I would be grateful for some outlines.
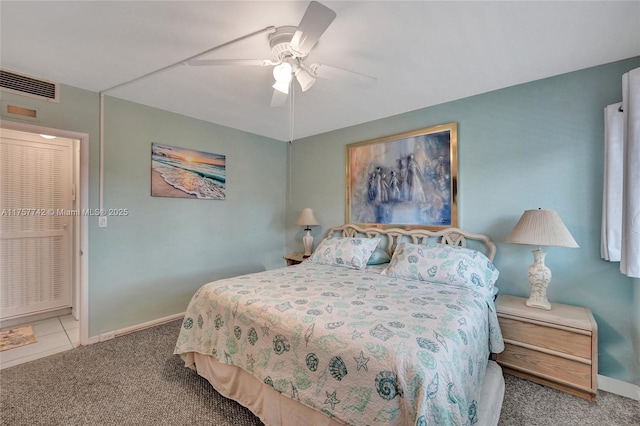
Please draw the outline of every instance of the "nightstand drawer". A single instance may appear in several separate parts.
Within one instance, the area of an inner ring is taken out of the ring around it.
[[[574,331],[545,326],[538,324],[517,320],[502,316],[500,322],[503,338],[564,353],[587,359],[591,359],[592,349],[592,338],[590,334],[578,334]]]
[[[517,369],[522,369],[526,372],[535,372],[535,374],[548,379],[576,385],[587,389],[591,389],[592,365],[574,360],[560,357],[511,344],[505,343],[505,351],[497,355],[497,359],[500,364]]]

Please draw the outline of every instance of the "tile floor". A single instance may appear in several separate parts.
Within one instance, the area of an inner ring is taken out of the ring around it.
[[[37,342],[32,344],[0,352],[0,369],[6,368],[75,348],[79,345],[79,327],[78,322],[71,314],[63,316],[32,322]]]

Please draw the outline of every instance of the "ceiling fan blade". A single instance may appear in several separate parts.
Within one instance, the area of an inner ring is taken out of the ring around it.
[[[362,87],[370,87],[377,82],[377,79],[371,76],[351,71],[328,65],[315,63],[308,67],[311,75],[321,78],[345,82],[346,83]]]
[[[187,65],[192,66],[225,66],[229,65],[252,66],[267,66],[276,65],[280,62],[274,62],[270,60],[266,59],[200,59],[198,60],[191,60],[186,62]]]
[[[291,40],[289,48],[296,57],[305,57],[316,44],[320,37],[336,17],[336,13],[331,9],[313,0],[309,5],[300,23]]]
[[[282,92],[274,89],[270,106],[273,107],[278,107],[283,106],[286,102],[289,96],[289,95]]]

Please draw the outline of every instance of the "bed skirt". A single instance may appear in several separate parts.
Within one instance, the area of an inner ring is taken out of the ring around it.
[[[345,424],[339,420],[331,418],[324,414],[283,395],[271,387],[266,385],[249,373],[237,366],[221,363],[211,356],[191,352],[182,355],[185,362],[186,367],[195,368],[198,374],[208,380],[211,384],[220,394],[241,404],[254,413],[267,426],[297,426],[304,424],[319,426],[341,426]],[[479,403],[478,422],[475,426],[497,426],[504,395],[504,380],[500,366],[492,360],[488,362]]]

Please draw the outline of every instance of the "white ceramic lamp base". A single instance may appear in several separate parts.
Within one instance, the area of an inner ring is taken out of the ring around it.
[[[311,234],[310,233],[310,228],[306,228],[306,233],[303,237],[304,252],[303,257],[307,257],[311,256],[311,251],[313,243],[313,238]]]
[[[546,252],[540,249],[532,251],[534,258],[534,262],[528,269],[528,273],[531,292],[529,299],[524,303],[529,307],[549,310],[551,309],[551,305],[546,296],[547,289],[552,277],[551,272],[544,263]]]

